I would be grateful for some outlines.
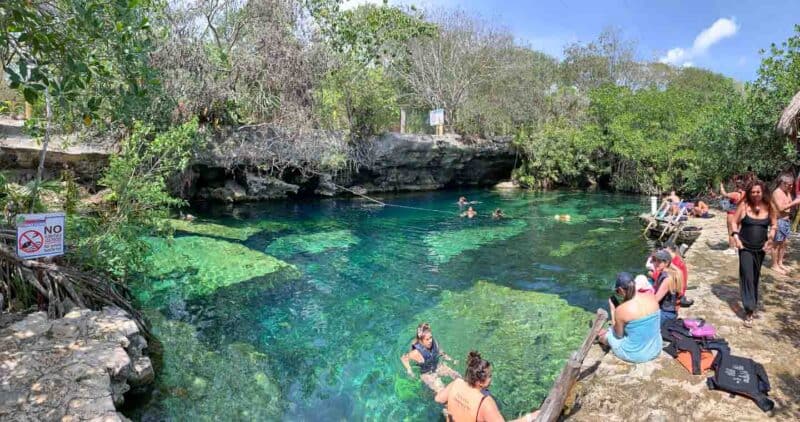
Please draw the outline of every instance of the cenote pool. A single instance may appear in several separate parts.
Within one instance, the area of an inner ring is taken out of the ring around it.
[[[127,415],[137,420],[441,420],[441,409],[420,381],[406,377],[398,357],[408,349],[416,324],[429,321],[441,346],[459,361],[455,369],[463,373],[465,354],[476,348],[495,366],[492,390],[508,419],[539,405],[567,358],[585,336],[594,309],[605,304],[615,272],[640,269],[649,244],[641,237],[635,215],[645,208],[645,198],[597,193],[499,193],[482,190],[378,196],[387,203],[442,211],[436,212],[378,205],[361,199],[306,200],[192,210],[201,218],[193,223],[177,223],[175,240],[151,239],[153,271],[135,282],[133,292],[163,344],[162,369],[153,395],[132,406]],[[456,200],[462,194],[475,201],[479,216],[472,220],[458,218]],[[495,221],[488,216],[498,206],[511,218]],[[555,222],[554,214],[571,214],[570,223]]]

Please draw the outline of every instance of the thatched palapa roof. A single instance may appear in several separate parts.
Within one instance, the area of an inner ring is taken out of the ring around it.
[[[798,92],[792,99],[788,106],[784,109],[777,126],[777,130],[781,133],[788,136],[796,137],[798,133],[798,126],[800,122],[800,92]]]

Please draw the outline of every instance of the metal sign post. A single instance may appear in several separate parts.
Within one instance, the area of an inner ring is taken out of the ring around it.
[[[431,110],[429,114],[429,121],[430,125],[436,127],[436,135],[440,135],[440,136],[444,134],[444,120],[445,122],[444,113],[444,109],[439,109]]]

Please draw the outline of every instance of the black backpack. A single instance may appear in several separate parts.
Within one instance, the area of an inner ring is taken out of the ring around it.
[[[707,379],[707,384],[710,389],[724,391],[744,396],[753,400],[762,411],[767,412],[774,408],[774,403],[767,395],[770,390],[769,380],[763,366],[751,359],[732,355],[726,352],[720,351],[716,357],[713,366],[715,374]]]

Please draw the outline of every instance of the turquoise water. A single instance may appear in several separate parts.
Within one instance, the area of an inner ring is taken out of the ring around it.
[[[492,391],[508,419],[539,405],[567,358],[585,336],[594,309],[605,304],[615,272],[640,269],[648,248],[634,216],[646,207],[644,198],[597,193],[499,193],[484,191],[461,191],[380,196],[387,203],[440,211],[385,207],[359,199],[310,200],[195,209],[199,221],[179,227],[196,233],[178,232],[173,242],[153,238],[155,269],[132,287],[164,345],[163,365],[154,394],[127,413],[137,420],[441,420],[441,408],[418,379],[408,379],[400,363],[418,323],[429,321],[442,348],[458,360],[452,366],[463,374],[465,353],[477,348],[495,367]],[[477,219],[460,219],[455,201],[461,194],[476,202]],[[488,214],[499,206],[510,218],[493,221]],[[571,214],[570,222],[555,222],[555,214]]]

